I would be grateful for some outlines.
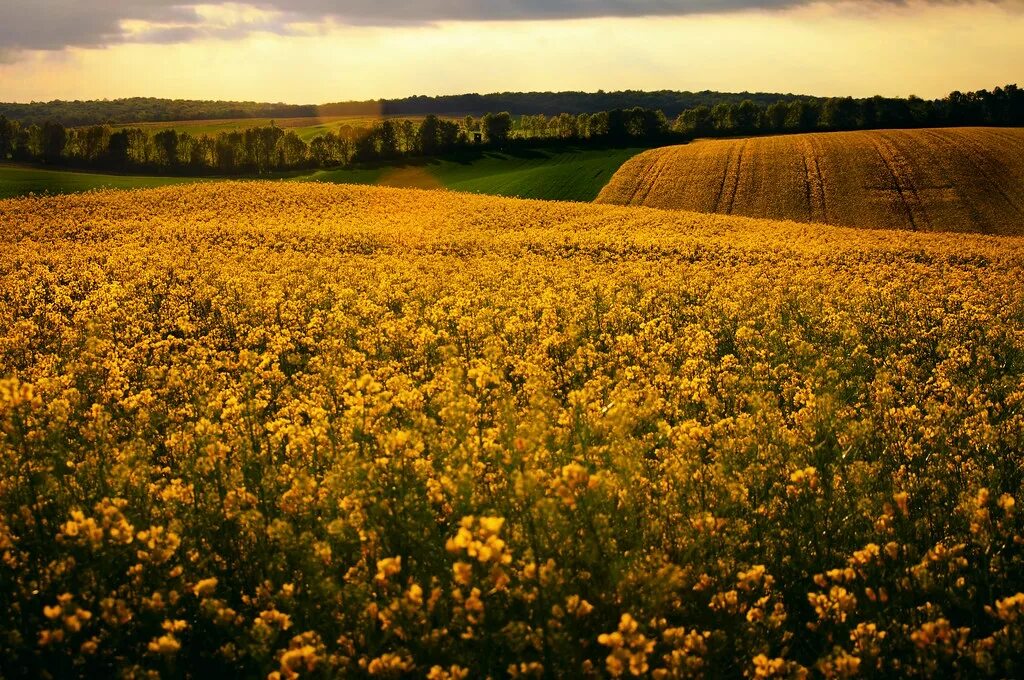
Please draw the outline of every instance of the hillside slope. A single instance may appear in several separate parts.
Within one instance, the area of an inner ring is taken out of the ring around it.
[[[640,152],[640,148],[606,149],[527,149],[506,153],[486,153],[479,156],[415,161],[388,166],[331,169],[280,175],[282,179],[340,184],[377,184],[402,188],[445,189],[462,192],[550,200],[591,202],[625,161]],[[0,165],[0,199],[39,194],[67,194],[107,188],[122,189],[145,188],[201,181],[216,181],[216,177],[200,178],[121,175],[47,169],[24,165]]]
[[[591,202],[623,164],[642,150],[638,148],[610,149],[523,150],[509,153],[487,153],[477,158],[432,160],[427,162],[365,169],[355,168],[318,171],[298,179],[324,182],[352,184],[375,184],[404,188],[446,188],[454,191],[536,199]]]
[[[891,232],[640,208],[519,200],[437,191],[283,182],[214,183],[0,201],[0,677],[154,676],[293,677],[310,667],[324,677],[517,677],[626,677],[624,657],[646,677],[801,677],[870,659],[867,677],[1024,677],[1019,641],[1024,639],[1024,287],[1024,239],[966,234]],[[543,629],[550,654],[522,641]]]
[[[25,196],[32,194],[69,194],[104,189],[142,189],[206,181],[202,178],[106,174],[61,170],[53,170],[21,165],[0,165],[0,200]]]
[[[874,228],[1014,234],[1024,233],[1024,130],[1001,128],[955,128],[825,133],[707,141],[649,151],[627,162],[599,195],[598,202]]]

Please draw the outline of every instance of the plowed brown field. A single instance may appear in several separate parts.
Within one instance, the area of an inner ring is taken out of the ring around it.
[[[999,128],[955,128],[824,133],[707,141],[649,151],[627,162],[599,195],[598,202],[875,228],[1015,234],[1024,233],[1024,130]]]

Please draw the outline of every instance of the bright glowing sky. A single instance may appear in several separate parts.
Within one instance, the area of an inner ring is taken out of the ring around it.
[[[801,0],[481,0],[367,0],[345,3],[328,0],[252,0],[251,4],[188,5],[188,0],[0,0],[0,59],[0,101],[107,98],[137,96],[315,103],[424,94],[538,90],[656,89],[795,92],[818,95],[942,96],[955,89],[971,90],[1024,81],[1024,1],[1005,0],[999,4],[947,1],[805,3]]]

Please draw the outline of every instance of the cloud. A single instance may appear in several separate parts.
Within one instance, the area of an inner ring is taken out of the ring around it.
[[[208,38],[233,39],[257,32],[292,33],[295,25],[332,21],[344,24],[384,26],[434,23],[442,21],[505,21],[574,19],[606,17],[673,16],[706,13],[724,13],[743,10],[777,10],[812,4],[818,0],[246,0],[237,3],[217,0],[0,0],[0,56],[23,50],[58,50],[70,47],[101,47],[130,42],[169,43]],[[908,0],[872,0],[874,5],[903,5]],[[923,0],[935,4],[960,4],[974,0]],[[1021,6],[1024,0],[996,0],[997,4]],[[845,0],[847,4],[873,4],[862,0]]]
[[[74,0],[0,0],[0,50],[30,49],[53,50],[70,46],[99,47],[124,41],[127,36],[122,26],[122,21],[136,19],[160,23],[197,24],[200,18],[194,8],[182,3],[165,0],[133,0],[130,4],[111,0],[85,3]]]

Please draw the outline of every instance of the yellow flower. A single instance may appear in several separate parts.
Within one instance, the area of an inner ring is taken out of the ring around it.
[[[452,567],[453,571],[454,579],[458,584],[468,586],[472,581],[472,565],[464,562],[455,562]]]
[[[149,651],[155,653],[163,655],[172,655],[178,652],[181,646],[179,641],[172,634],[168,633],[150,642],[148,646]]]
[[[198,581],[193,588],[193,593],[198,597],[206,597],[213,594],[218,584],[218,579],[214,576]]]
[[[390,557],[377,561],[377,573],[374,579],[379,583],[384,584],[393,576],[399,573],[402,567],[402,560],[400,556],[398,557]]]

